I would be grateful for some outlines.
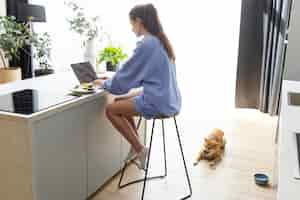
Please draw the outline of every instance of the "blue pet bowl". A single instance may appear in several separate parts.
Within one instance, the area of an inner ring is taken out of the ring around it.
[[[269,181],[269,179],[267,175],[258,173],[254,175],[255,181],[257,185],[263,186],[267,186]]]

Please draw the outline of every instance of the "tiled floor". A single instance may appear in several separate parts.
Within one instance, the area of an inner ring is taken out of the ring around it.
[[[276,182],[273,169],[274,163],[274,135],[276,128],[277,118],[273,118],[254,110],[236,110],[225,118],[217,117],[211,120],[208,118],[204,119],[188,118],[184,118],[184,112],[179,118],[179,122],[185,153],[192,182],[193,192],[192,199],[196,200],[200,199],[205,200],[276,200]],[[188,192],[187,186],[184,176],[183,165],[180,161],[179,152],[172,121],[168,121],[166,126],[167,142],[168,176],[165,180],[152,181],[147,184],[146,199],[177,199]],[[201,145],[204,136],[214,127],[222,128],[225,132],[227,143],[225,156],[222,162],[214,169],[210,169],[206,163],[202,162],[197,166],[193,166],[193,162],[196,154]],[[93,200],[117,200],[115,199],[130,200],[139,199],[142,188],[141,184],[136,185],[120,190],[117,187],[119,175],[109,183],[95,196]],[[163,169],[161,153],[160,127],[157,125],[157,132],[154,142],[154,149],[151,159],[151,174],[159,174]],[[254,184],[253,174],[257,172],[263,172],[268,174],[271,179],[271,186],[267,188],[263,188]],[[129,179],[144,175],[133,165],[127,173]]]

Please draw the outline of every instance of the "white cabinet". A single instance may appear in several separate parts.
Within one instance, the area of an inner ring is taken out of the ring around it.
[[[34,200],[82,200],[96,192],[98,188],[107,181],[120,170],[123,165],[123,161],[129,150],[129,144],[111,124],[105,116],[105,107],[107,103],[107,95],[100,97],[76,107],[63,111],[42,119],[33,123],[31,128],[32,132],[33,182]],[[143,121],[139,130],[140,140],[145,142],[145,121]]]
[[[87,144],[88,142],[87,155],[88,159],[87,163],[88,169],[88,195],[90,195],[97,191],[99,187],[115,174],[117,173],[120,168],[121,160],[121,137],[119,133],[113,128],[111,124],[106,118],[104,109],[106,104],[107,98],[103,98],[98,101],[93,102],[93,105],[89,108],[90,112],[88,119]]]
[[[86,151],[87,147],[85,131],[86,133],[86,123],[84,117],[83,111],[87,105],[84,105],[52,115],[52,116],[36,121],[32,125],[32,136],[33,182],[34,200],[83,200],[87,195],[86,187],[87,183],[87,160]]]
[[[282,88],[282,100],[280,116],[279,125],[279,132],[278,155],[278,195],[277,200],[300,200],[300,180],[294,178],[299,172],[299,168],[297,152],[297,146],[295,133],[300,133],[300,126],[299,122],[300,116],[300,106],[290,106],[288,103],[288,93],[291,92],[296,93],[300,93],[300,82],[294,81],[290,81],[284,80]]]

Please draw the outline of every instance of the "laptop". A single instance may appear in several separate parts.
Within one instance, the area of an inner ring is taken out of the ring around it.
[[[81,62],[83,63],[79,63],[71,64],[72,69],[80,83],[80,84],[84,83],[88,83],[92,82],[97,79],[97,75],[91,64],[88,62]]]

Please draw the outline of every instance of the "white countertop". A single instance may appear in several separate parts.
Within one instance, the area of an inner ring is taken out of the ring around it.
[[[67,72],[63,72],[50,75],[29,79],[17,81],[10,83],[0,85],[0,95],[22,90],[27,89],[32,89],[48,91],[50,95],[52,92],[66,94],[70,93],[70,89],[75,88],[73,87],[79,84],[79,83],[72,70]],[[98,90],[95,94],[87,95],[81,96],[83,97],[78,97],[68,101],[33,114],[29,115],[18,114],[0,111],[0,118],[5,118],[17,120],[37,120],[42,117],[58,112],[63,109],[69,108],[70,106],[74,106],[99,97],[105,94],[104,90]]]
[[[290,81],[284,80],[282,88],[282,100],[279,127],[279,168],[278,191],[278,200],[300,200],[300,180],[297,180],[294,178],[298,167],[297,154],[295,132],[300,133],[300,106],[292,106],[288,105],[288,93],[291,92],[300,93],[300,82],[294,81]]]

